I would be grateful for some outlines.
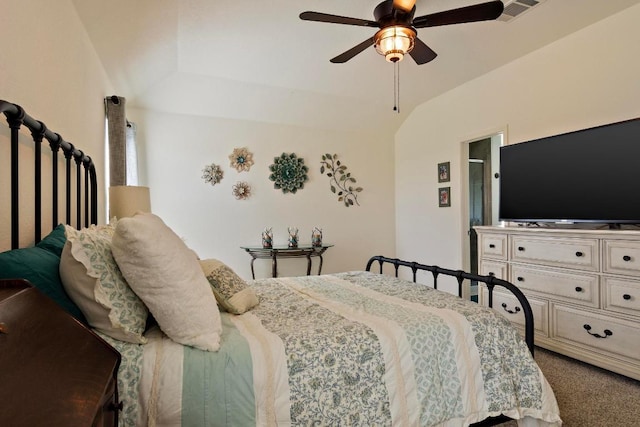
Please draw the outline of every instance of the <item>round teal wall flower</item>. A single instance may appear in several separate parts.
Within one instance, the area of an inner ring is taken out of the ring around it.
[[[307,173],[309,168],[304,165],[304,159],[298,158],[295,153],[288,154],[283,152],[279,157],[274,157],[274,163],[269,166],[270,174],[269,179],[274,182],[274,189],[281,189],[285,193],[296,193],[298,189],[304,188],[304,182],[308,180]]]

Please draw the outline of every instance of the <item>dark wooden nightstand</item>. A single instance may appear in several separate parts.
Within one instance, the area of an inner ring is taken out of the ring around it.
[[[117,426],[121,404],[118,399],[117,382],[117,373],[121,358],[119,353],[92,331],[67,313],[54,302],[24,280],[0,280],[0,425],[16,427],[21,426],[62,426],[66,427],[83,426]]]

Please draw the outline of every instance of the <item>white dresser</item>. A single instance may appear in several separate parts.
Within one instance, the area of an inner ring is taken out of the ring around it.
[[[518,286],[526,295],[533,309],[535,325],[535,344],[540,346],[630,377],[640,380],[640,231],[616,230],[588,230],[518,227],[502,227],[480,226],[475,228],[478,234],[479,274],[492,275],[509,281]],[[497,291],[494,294],[494,308],[516,324],[523,324],[524,319],[516,298]],[[479,290],[479,302],[486,305],[488,293],[485,287]]]

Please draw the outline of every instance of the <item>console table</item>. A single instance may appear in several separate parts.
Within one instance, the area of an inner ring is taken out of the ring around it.
[[[294,248],[286,246],[275,246],[271,248],[264,248],[261,246],[242,246],[241,248],[245,250],[252,257],[251,262],[251,266],[252,278],[255,279],[254,262],[257,259],[272,259],[272,277],[277,277],[277,258],[301,258],[303,257],[307,259],[307,275],[311,275],[312,262],[311,257],[319,257],[318,275],[320,275],[322,270],[323,260],[322,255],[328,248],[334,246],[330,244],[323,244],[322,246],[300,245]]]

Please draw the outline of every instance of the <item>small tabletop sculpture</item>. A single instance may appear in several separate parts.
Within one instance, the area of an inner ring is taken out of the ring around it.
[[[315,227],[313,228],[311,238],[312,246],[317,247],[323,246],[322,245],[322,229],[318,228],[319,227]]]
[[[265,228],[265,229],[262,233],[262,244],[263,248],[267,249],[268,248],[272,248],[273,237],[272,228]]]
[[[298,246],[298,229],[294,227],[288,227],[289,238],[288,241],[288,246],[291,248],[297,248]]]

